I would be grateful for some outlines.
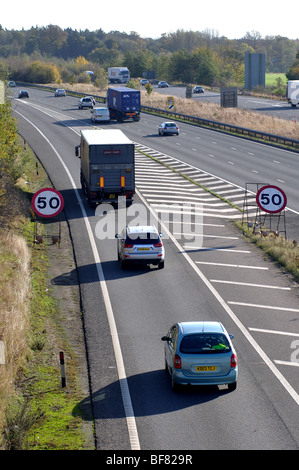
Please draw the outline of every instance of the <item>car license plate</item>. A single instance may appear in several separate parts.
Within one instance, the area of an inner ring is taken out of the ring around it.
[[[210,371],[216,371],[217,369],[217,367],[215,366],[196,366],[196,370],[197,372]]]
[[[138,248],[138,251],[149,251],[149,248]]]
[[[115,199],[115,194],[109,194],[109,198],[111,199]]]

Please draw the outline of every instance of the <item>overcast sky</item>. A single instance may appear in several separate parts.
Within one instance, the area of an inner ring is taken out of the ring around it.
[[[298,16],[299,10],[299,0],[289,0],[285,4],[266,0],[253,0],[246,2],[234,0],[214,0],[210,2],[203,2],[192,0],[186,2],[179,0],[136,1],[114,0],[110,1],[100,0],[89,0],[85,2],[78,2],[67,0],[62,1],[54,0],[42,3],[35,0],[15,0],[11,2],[6,2],[1,11],[0,23],[4,29],[27,30],[34,26],[42,27],[50,24],[59,26],[63,29],[68,28],[79,30],[87,29],[91,31],[101,29],[106,33],[115,30],[127,33],[134,31],[142,37],[158,38],[164,33],[168,34],[179,29],[186,31],[202,31],[209,30],[220,36],[225,36],[230,39],[238,39],[244,36],[247,32],[256,31],[260,33],[262,37],[279,35],[293,39],[299,38]]]

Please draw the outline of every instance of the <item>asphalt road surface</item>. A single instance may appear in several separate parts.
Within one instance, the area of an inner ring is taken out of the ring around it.
[[[134,204],[126,214],[126,222],[154,222],[164,234],[166,257],[164,269],[134,267],[122,271],[117,260],[116,241],[111,234],[119,231],[119,213],[112,208],[106,214],[98,207],[96,211],[89,208],[83,196],[79,181],[80,161],[73,153],[80,140],[80,130],[90,126],[90,111],[77,109],[77,98],[55,98],[51,92],[31,90],[29,100],[12,99],[12,106],[21,134],[37,154],[50,176],[55,188],[62,193],[65,202],[64,211],[68,220],[74,247],[80,284],[95,424],[96,444],[98,450],[146,450],[249,449],[291,450],[299,448],[299,387],[298,376],[299,354],[299,319],[298,286],[252,246],[247,244],[232,222],[240,217],[240,211],[187,180],[169,168],[174,168],[241,206],[246,182],[262,182],[280,185],[288,195],[288,216],[295,234],[298,220],[298,188],[295,177],[299,168],[297,154],[191,126],[181,124],[179,137],[158,137],[157,130],[160,119],[144,114],[139,123],[109,124],[102,128],[121,128],[136,144],[136,171],[137,193]],[[237,391],[228,392],[225,387],[193,387],[173,394],[169,376],[164,370],[163,344],[160,339],[174,322],[179,320],[220,320],[233,336],[238,356],[239,376]],[[166,163],[167,167],[145,156],[144,152]],[[105,236],[104,228],[109,216],[110,236]]]

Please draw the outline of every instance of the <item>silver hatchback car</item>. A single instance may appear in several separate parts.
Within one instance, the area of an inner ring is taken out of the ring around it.
[[[237,385],[238,370],[237,363],[237,356],[231,341],[233,336],[228,334],[224,327],[220,322],[208,321],[195,321],[193,322],[179,322],[174,324],[169,330],[166,336],[161,338],[165,343],[165,367],[169,372],[171,376],[173,390],[176,390],[179,384],[184,385],[228,385],[228,390],[235,390]]]
[[[178,125],[174,122],[163,122],[160,126],[159,124],[158,131],[159,135],[168,135],[172,134],[179,135],[179,129]]]
[[[118,240],[117,246],[118,259],[121,263],[121,267],[124,268],[130,263],[138,263],[158,265],[160,269],[164,268],[164,263],[165,253],[163,243],[161,239],[162,234],[159,234],[155,226],[127,226],[120,235],[116,234],[115,236]]]

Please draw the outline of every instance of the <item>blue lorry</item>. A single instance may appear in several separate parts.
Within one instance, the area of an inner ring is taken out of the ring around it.
[[[121,86],[119,87],[108,87],[106,101],[107,108],[109,109],[110,115],[110,120],[116,120],[119,122],[132,119],[134,121],[139,121],[140,117],[140,111],[141,105],[140,96],[140,92],[141,91]]]

